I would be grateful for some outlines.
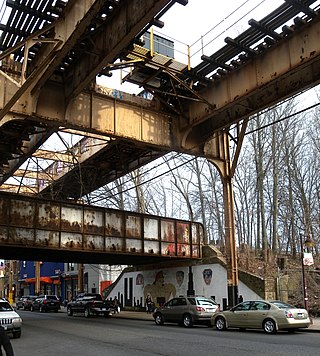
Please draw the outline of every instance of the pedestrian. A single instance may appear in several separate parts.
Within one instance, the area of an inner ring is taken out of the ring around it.
[[[150,294],[148,294],[146,298],[146,307],[147,313],[151,313],[153,308],[152,309],[153,305],[153,302]]]
[[[2,346],[5,351],[5,355],[8,356],[14,356],[13,349],[9,338],[6,332],[2,326],[0,326],[0,356],[2,356],[3,355],[2,350]]]
[[[118,300],[116,296],[115,295],[113,302],[112,302],[114,310],[114,313],[119,313],[120,311],[119,301]]]

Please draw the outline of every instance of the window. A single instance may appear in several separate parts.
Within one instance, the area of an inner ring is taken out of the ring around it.
[[[246,311],[250,309],[250,304],[252,303],[248,302],[244,302],[238,305],[234,308],[232,309],[235,311]]]

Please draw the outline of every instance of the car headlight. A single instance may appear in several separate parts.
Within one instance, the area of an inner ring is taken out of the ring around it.
[[[18,327],[21,326],[22,322],[22,318],[21,317],[17,317],[12,319],[12,323],[14,327]]]

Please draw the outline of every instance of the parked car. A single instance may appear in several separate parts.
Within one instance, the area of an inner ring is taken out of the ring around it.
[[[17,302],[16,303],[16,308],[17,310],[21,309],[26,310],[30,310],[33,299],[34,300],[39,297],[35,296],[24,296],[20,298],[19,298]]]
[[[15,338],[19,338],[21,335],[21,331],[22,319],[6,299],[2,298],[0,298],[0,325],[5,329],[7,333],[11,333],[14,339]]]
[[[46,312],[51,311],[58,312],[60,309],[60,302],[59,298],[55,295],[41,295],[35,299],[31,302],[30,310],[33,311],[38,310],[41,312]]]
[[[76,298],[67,304],[67,316],[71,316],[75,313],[83,313],[85,317],[89,317],[93,315],[101,315],[108,316],[115,311],[112,302],[106,301],[108,300],[104,300],[100,294],[90,293],[82,293],[78,295],[77,294]]]
[[[210,322],[212,314],[219,311],[219,306],[213,299],[201,296],[179,296],[170,300],[161,307],[155,309],[153,313],[154,320],[157,325],[161,325],[166,322],[172,322],[181,324],[186,327],[190,327],[194,324],[205,324],[211,327],[211,322]]]
[[[284,330],[293,331],[299,328],[307,328],[311,323],[307,310],[295,307],[289,304],[279,301],[254,300],[252,301],[245,301],[239,304],[227,311],[216,313],[212,316],[211,324],[215,326],[217,330],[224,330],[228,328],[253,329],[262,329],[269,334],[277,332],[279,330]]]

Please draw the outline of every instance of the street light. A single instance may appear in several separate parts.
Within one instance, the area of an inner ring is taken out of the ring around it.
[[[309,303],[308,296],[307,281],[305,271],[305,265],[311,265],[313,264],[313,260],[312,255],[309,251],[313,246],[313,241],[308,237],[303,243],[302,234],[300,234],[301,255],[302,271],[303,290],[304,302],[304,306],[308,313],[309,313]],[[305,256],[306,255],[305,251],[309,254]],[[307,252],[305,249],[306,248]]]

